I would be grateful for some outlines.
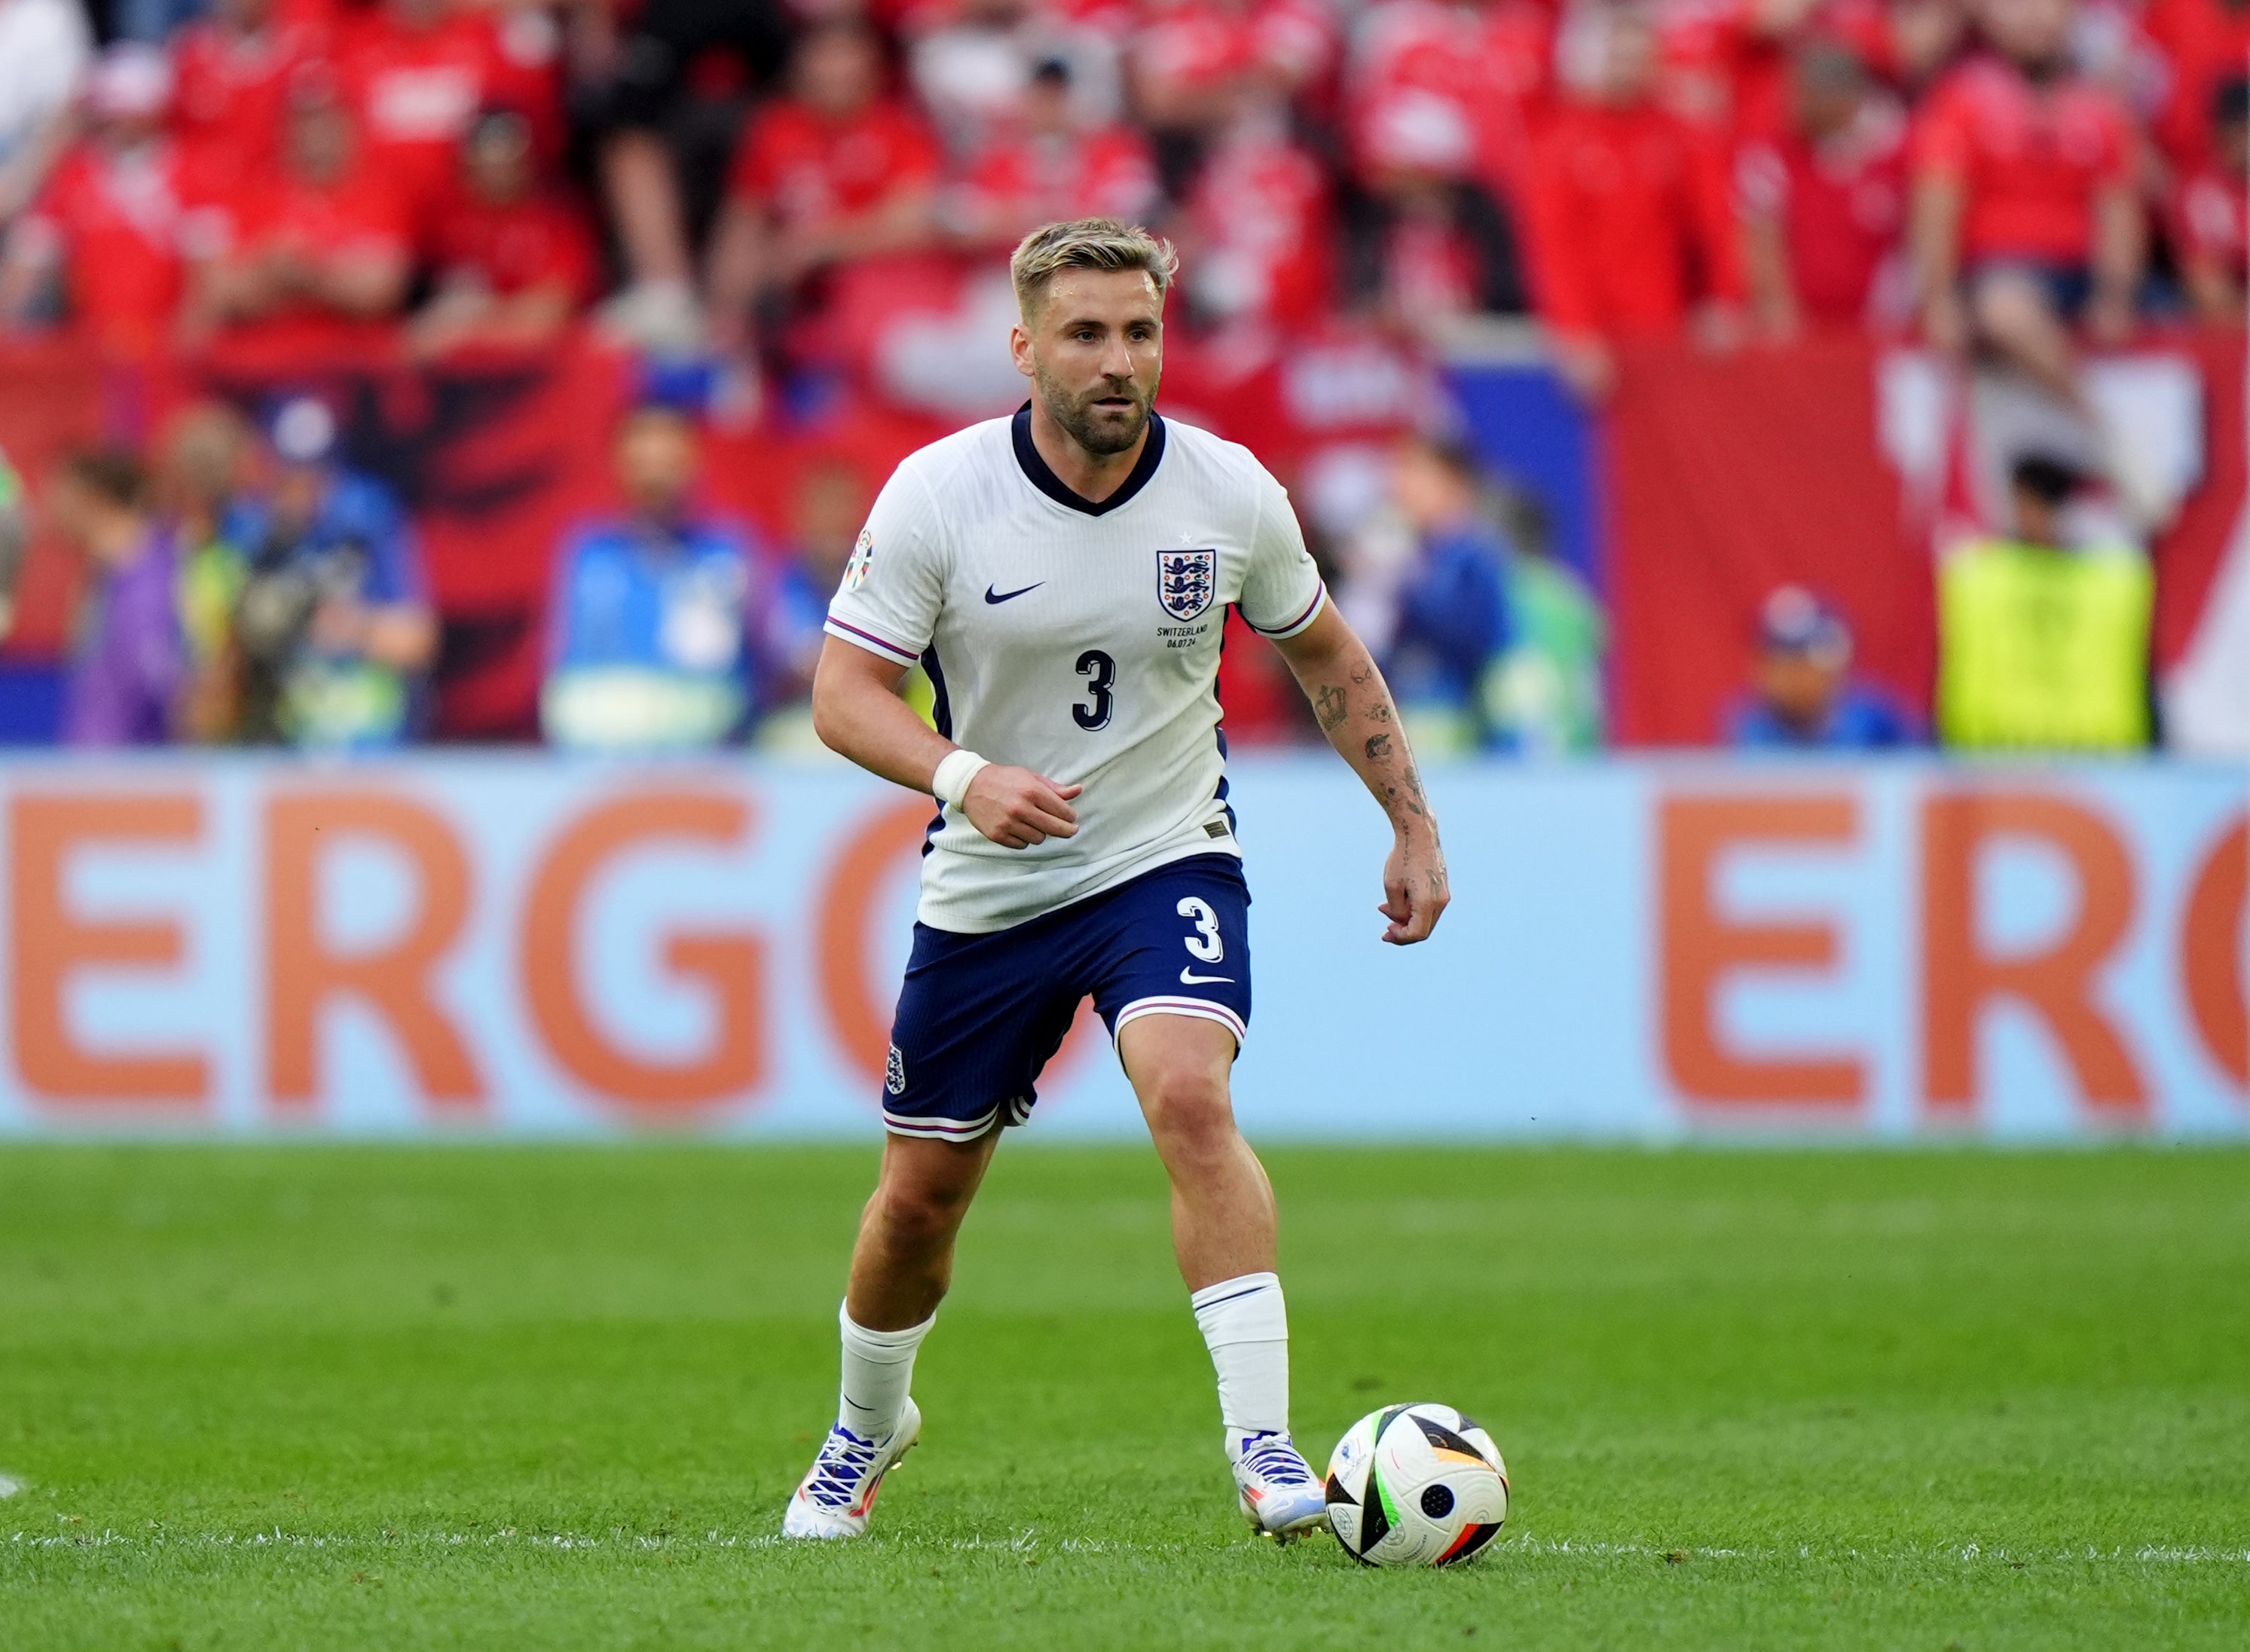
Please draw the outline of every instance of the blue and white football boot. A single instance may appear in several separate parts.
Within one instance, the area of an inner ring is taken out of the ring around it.
[[[1325,1486],[1285,1433],[1267,1432],[1246,1436],[1232,1463],[1240,1511],[1255,1532],[1284,1545],[1328,1524]]]
[[[865,1532],[885,1476],[917,1442],[921,1417],[911,1397],[905,1401],[895,1428],[887,1437],[878,1442],[860,1438],[839,1423],[833,1425],[809,1473],[793,1494],[785,1512],[783,1534],[787,1538],[848,1538]]]

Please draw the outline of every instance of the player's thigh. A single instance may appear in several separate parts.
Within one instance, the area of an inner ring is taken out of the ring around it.
[[[1084,989],[1072,978],[1057,926],[1045,920],[990,934],[962,936],[919,926],[894,1016],[882,1099],[883,1121],[894,1135],[956,1143],[972,1141],[1005,1124],[1024,1122],[1036,1098],[1036,1079],[1065,1037]]]
[[[1225,1146],[1234,1132],[1230,1089],[1231,1069],[1238,1047],[1231,1029],[1216,1022],[1198,1016],[1157,1013],[1137,1017],[1119,1030],[1118,1055],[1135,1092],[1152,1135],[1169,1160],[1175,1153]]]

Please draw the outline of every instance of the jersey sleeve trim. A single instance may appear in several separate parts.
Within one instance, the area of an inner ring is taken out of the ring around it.
[[[824,628],[827,634],[907,665],[912,665],[920,659],[919,652],[863,630],[832,616],[826,619]]]
[[[1323,582],[1318,583],[1310,602],[1296,618],[1281,626],[1271,628],[1260,625],[1245,615],[1245,619],[1253,630],[1269,638],[1285,639],[1301,632],[1310,625],[1327,600],[1326,588]]]

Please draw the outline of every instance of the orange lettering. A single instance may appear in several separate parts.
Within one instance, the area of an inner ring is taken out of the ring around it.
[[[2026,793],[1967,792],[1930,796],[1922,809],[1925,1093],[1932,1112],[1966,1116],[1980,1093],[1976,1030],[1989,1001],[2012,997],[2039,1015],[2059,1044],[2088,1105],[2118,1121],[2136,1122],[2145,1118],[2147,1098],[2142,1080],[2118,1031],[2091,1000],[2092,978],[2124,936],[2136,898],[2132,865],[2115,830],[2088,808],[2060,797]],[[2008,836],[2035,840],[2058,851],[2073,869],[2080,896],[2078,916],[2069,931],[2042,952],[1996,957],[1980,940],[1976,896],[1978,868],[1990,843]]]
[[[468,911],[471,874],[459,840],[445,819],[418,802],[388,793],[339,790],[273,798],[267,803],[266,826],[266,968],[269,1091],[278,1109],[296,1113],[308,1109],[319,1089],[318,1029],[321,1010],[335,996],[356,996],[387,1022],[425,1095],[443,1109],[473,1112],[484,1098],[481,1079],[459,1030],[431,999],[430,974],[457,940]],[[317,880],[324,849],[352,836],[376,839],[402,852],[417,870],[421,900],[404,933],[380,949],[351,954],[332,951],[322,936]]]
[[[1847,795],[1748,795],[1666,798],[1660,808],[1664,1049],[1671,1078],[1681,1092],[1700,1102],[1791,1106],[1852,1106],[1864,1099],[1863,1064],[1848,1052],[1779,1058],[1750,1057],[1727,1046],[1715,1024],[1714,998],[1723,978],[1737,970],[1757,967],[1826,972],[1837,962],[1837,933],[1830,922],[1737,923],[1715,910],[1711,885],[1715,867],[1728,850],[1749,843],[1850,846],[1857,837],[1856,802]]]
[[[717,795],[673,793],[636,795],[597,806],[559,834],[534,877],[522,924],[520,973],[532,1017],[553,1058],[589,1090],[629,1106],[675,1112],[723,1102],[756,1087],[765,1076],[765,1043],[762,1015],[765,949],[750,935],[732,932],[675,933],[665,939],[661,957],[673,974],[701,979],[712,996],[717,1029],[707,1049],[682,1061],[652,1062],[620,1049],[597,1029],[578,988],[575,964],[577,916],[593,879],[620,853],[653,838],[687,838],[723,850],[738,846],[749,823],[749,809],[739,800]]]
[[[17,795],[10,803],[11,934],[9,975],[16,1066],[27,1089],[56,1101],[101,1104],[201,1104],[208,1098],[209,1069],[204,1055],[186,1050],[125,1055],[89,1051],[71,1033],[65,1006],[66,982],[77,972],[99,966],[160,968],[178,966],[183,949],[181,926],[170,919],[88,920],[72,914],[65,898],[65,876],[72,850],[93,841],[193,846],[201,840],[202,803],[192,795],[149,796]]]
[[[2250,1090],[2250,1007],[2247,1007],[2242,953],[2246,907],[2250,907],[2250,817],[2239,817],[2214,844],[2195,875],[2187,898],[2181,939],[2180,971],[2193,1025],[2209,1054],[2239,1086]]]

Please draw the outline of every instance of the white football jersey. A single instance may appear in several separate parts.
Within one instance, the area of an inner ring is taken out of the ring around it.
[[[942,808],[921,872],[919,918],[935,929],[978,933],[1011,926],[1188,855],[1239,852],[1227,806],[1216,677],[1228,605],[1267,637],[1290,637],[1313,623],[1326,595],[1284,489],[1244,447],[1152,416],[1142,455],[1125,484],[1097,504],[1068,490],[1034,449],[1026,410],[975,425],[918,451],[901,464],[879,496],[828,614],[827,632],[903,665],[921,661],[934,682],[939,731],[985,757],[1080,786],[1077,834],[1018,851],[987,841],[957,809]]]

